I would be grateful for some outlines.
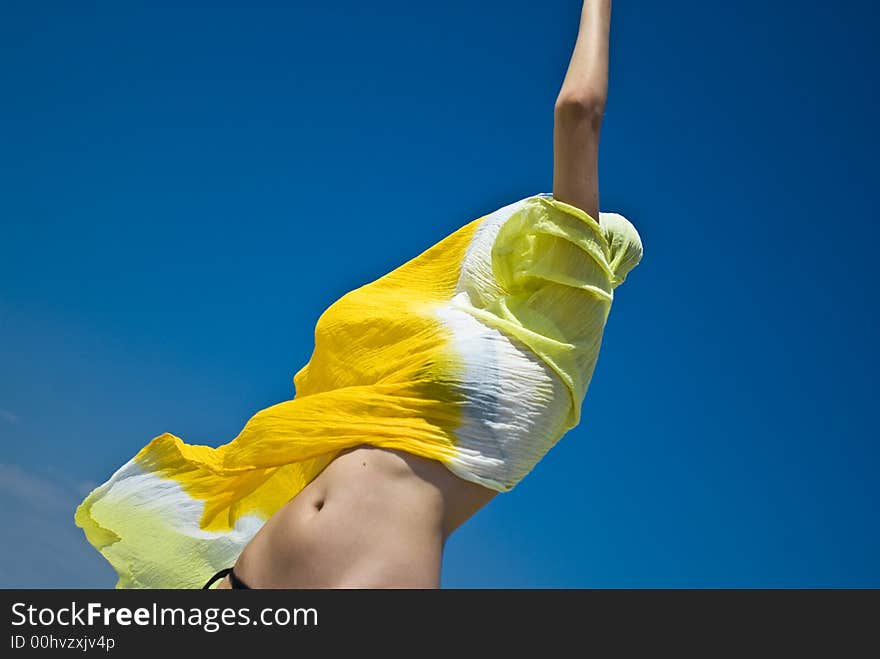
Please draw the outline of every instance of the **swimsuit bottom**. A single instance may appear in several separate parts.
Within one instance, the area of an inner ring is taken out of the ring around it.
[[[212,584],[226,576],[229,576],[232,589],[250,589],[250,587],[243,582],[235,573],[233,568],[229,567],[230,568],[225,568],[216,573],[203,587],[203,589],[210,589]]]

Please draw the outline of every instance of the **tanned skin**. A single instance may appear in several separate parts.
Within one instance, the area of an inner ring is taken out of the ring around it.
[[[242,552],[234,567],[236,575],[253,588],[439,588],[443,547],[450,534],[493,498],[497,492],[457,477],[440,463],[402,452],[363,445],[340,453],[316,478],[269,519]],[[570,62],[554,106],[553,161],[553,197],[581,209],[598,221],[598,154],[600,130],[607,96],[609,35],[611,0],[585,0],[582,7],[577,37]],[[231,589],[228,576],[217,587]]]

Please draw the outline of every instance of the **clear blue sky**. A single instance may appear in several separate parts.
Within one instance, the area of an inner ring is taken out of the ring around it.
[[[339,295],[394,268],[472,218],[528,195],[552,189],[552,106],[574,43],[579,1],[221,3],[5,2],[0,17],[0,503],[5,511],[0,586],[113,586],[115,575],[72,524],[73,509],[88,488],[104,480],[151,438],[167,430],[192,443],[221,444],[235,437],[250,414],[293,395],[292,375],[310,357],[316,317]],[[877,212],[876,3],[768,2],[756,5],[692,2],[617,2],[613,11],[610,93],[601,147],[601,207],[630,217],[644,238],[645,259],[618,291],[582,420],[513,492],[498,497],[449,540],[442,579],[447,587],[880,586],[876,407]]]

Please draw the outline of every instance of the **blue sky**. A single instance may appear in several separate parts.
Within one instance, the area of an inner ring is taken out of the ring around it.
[[[191,443],[218,445],[232,439],[253,412],[293,395],[292,376],[311,355],[315,319],[337,296],[394,268],[473,218],[525,196],[552,189],[552,106],[575,40],[579,2],[297,3],[3,3],[0,37],[0,499],[7,529],[0,550],[0,587],[111,587],[115,575],[72,524],[74,505],[153,437],[168,430]],[[454,535],[445,549],[443,584],[448,587],[659,587],[880,586],[879,453],[875,420],[876,296],[876,5],[868,3],[771,2],[756,9],[733,3],[616,3],[613,16],[610,91],[601,147],[601,208],[629,216],[645,241],[645,259],[618,291],[581,421],[513,492],[498,497]]]

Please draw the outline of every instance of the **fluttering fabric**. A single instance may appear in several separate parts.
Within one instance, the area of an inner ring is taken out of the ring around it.
[[[246,544],[268,518],[310,482],[342,450],[364,444],[400,450],[439,461],[461,478],[501,492],[511,490],[567,431],[579,423],[581,406],[595,367],[614,291],[643,256],[640,237],[630,222],[617,213],[600,213],[598,222],[579,209],[544,193],[527,197],[470,222],[414,258],[380,278],[345,294],[326,309],[316,323],[313,355],[294,377],[295,397],[257,412],[234,440],[217,448],[187,444],[169,432],[156,437],[86,498],[75,513],[75,522],[120,575],[116,587],[197,588],[220,569],[232,565]]]

